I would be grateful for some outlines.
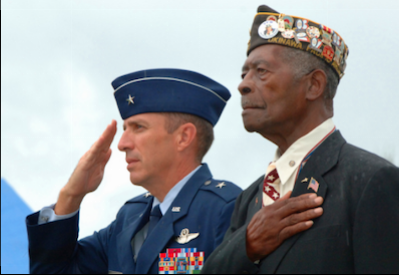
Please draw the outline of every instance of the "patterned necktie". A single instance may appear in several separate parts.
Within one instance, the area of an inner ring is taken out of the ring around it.
[[[263,206],[266,206],[270,204],[280,198],[280,184],[281,182],[274,162],[272,162],[269,166],[267,170],[267,174],[264,180],[263,185]],[[269,200],[271,199],[272,201]]]
[[[149,222],[149,226],[147,234],[147,240],[148,238],[155,227],[160,219],[162,218],[162,213],[160,209],[160,205],[159,204],[153,208],[150,215]]]

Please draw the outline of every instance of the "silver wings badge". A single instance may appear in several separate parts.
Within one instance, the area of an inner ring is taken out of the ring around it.
[[[201,233],[190,233],[188,228],[182,230],[180,236],[176,238],[176,242],[178,242],[180,244],[185,244],[191,241],[192,240],[197,238],[200,234]]]

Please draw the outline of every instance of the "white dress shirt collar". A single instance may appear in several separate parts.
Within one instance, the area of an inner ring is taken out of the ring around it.
[[[162,203],[156,198],[154,197],[152,208],[153,208],[159,204],[162,215],[165,215],[166,211],[167,211],[174,200],[185,185],[188,181],[194,174],[196,172],[201,168],[201,165],[200,165],[187,175],[172,188],[165,197]]]
[[[282,156],[279,151],[281,150],[277,149],[274,160],[276,164],[276,168],[280,178],[282,186],[284,185],[294,173],[296,173],[299,167],[303,160],[313,149],[319,145],[319,143],[335,129],[335,126],[331,118],[325,121],[306,135],[302,137],[293,143]]]

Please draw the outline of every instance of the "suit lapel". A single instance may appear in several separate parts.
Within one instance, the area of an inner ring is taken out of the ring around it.
[[[253,199],[252,199],[248,208],[248,212],[247,217],[249,217],[249,220],[246,222],[248,223],[257,212],[262,208],[263,202],[262,203],[263,198],[262,193],[263,195],[263,185],[264,175],[262,175],[256,182],[257,186],[258,184],[258,189]]]
[[[142,200],[147,204],[143,211],[139,216],[132,216],[131,220],[134,220],[118,234],[117,238],[118,256],[120,265],[123,273],[134,273],[135,269],[135,265],[134,257],[131,245],[131,240],[135,235],[148,221],[150,213],[152,206],[153,198],[149,199]]]
[[[150,270],[155,261],[159,258],[159,253],[163,253],[169,241],[181,232],[174,232],[174,223],[183,218],[188,214],[190,206],[195,196],[202,185],[208,180],[212,178],[212,176],[207,165],[203,164],[201,168],[192,176],[177,196],[165,214],[157,224],[150,236],[148,236],[140,250],[137,259],[135,273],[140,274],[147,274]],[[180,212],[173,212],[170,210],[174,207],[180,207]]]
[[[340,149],[345,142],[339,131],[337,131],[331,135],[318,147],[304,167],[297,179],[291,197],[296,197],[308,193],[315,193],[314,189],[308,188],[311,179],[314,178],[318,183],[320,185],[316,195],[323,197],[324,201],[327,195],[328,187],[327,183],[323,180],[323,175],[334,167],[338,161]],[[262,273],[275,273],[279,265],[288,251],[295,243],[302,234],[301,232],[284,241],[280,246],[263,260],[261,269]],[[307,178],[307,182],[301,182]]]

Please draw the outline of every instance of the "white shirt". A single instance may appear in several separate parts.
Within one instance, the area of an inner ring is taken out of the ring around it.
[[[288,192],[293,190],[298,172],[301,164],[305,157],[318,146],[327,137],[334,132],[335,126],[331,118],[325,121],[306,135],[300,138],[291,145],[282,156],[279,149],[277,148],[274,158],[274,160],[279,177],[281,181],[279,186],[275,186],[276,190],[280,193],[280,198],[284,196]],[[275,201],[267,196],[267,201],[263,204],[267,205],[271,204]]]

